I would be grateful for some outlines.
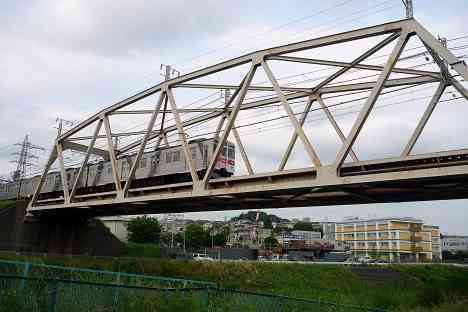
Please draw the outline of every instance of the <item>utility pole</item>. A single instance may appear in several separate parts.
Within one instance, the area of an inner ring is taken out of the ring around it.
[[[180,77],[180,71],[177,70],[172,67],[171,65],[161,64],[160,67],[161,72],[162,70],[161,76],[163,76],[165,81],[169,80],[174,76],[178,77],[179,75]]]
[[[17,163],[17,168],[13,173],[12,178],[13,182],[19,182],[17,197],[20,197],[21,187],[23,180],[26,175],[27,168],[32,166],[31,159],[38,159],[38,157],[31,152],[34,150],[40,150],[45,151],[46,149],[40,146],[32,144],[29,140],[29,135],[26,135],[21,143],[14,144],[21,147],[21,151],[11,154],[19,157],[11,162]]]
[[[224,90],[224,94],[225,104],[227,104],[228,103],[231,97],[231,91],[230,89],[226,89]]]
[[[74,125],[74,122],[69,120],[64,119],[60,117],[57,117],[56,119],[56,123],[58,123],[57,128],[56,128],[58,131],[58,136],[60,136],[62,134],[64,126],[70,126],[70,127]]]
[[[406,9],[406,18],[409,19],[413,18],[413,0],[402,0],[403,3]]]
[[[164,142],[168,147],[169,144],[166,137],[165,133],[163,133],[164,128],[164,124],[166,115],[167,107],[168,100],[166,96],[162,113],[161,125],[160,130],[160,134],[157,142],[155,145],[155,149],[156,151],[159,147],[162,139]],[[173,76],[177,77],[180,76],[180,71],[179,71],[175,69],[170,65],[162,64],[160,66],[161,73],[159,74],[164,77],[164,81],[168,81],[168,80],[172,79]]]

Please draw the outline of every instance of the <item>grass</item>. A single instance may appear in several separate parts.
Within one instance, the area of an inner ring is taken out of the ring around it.
[[[161,250],[159,246],[158,245],[150,244],[146,244],[130,243],[130,242],[125,244],[124,253],[123,251],[123,256],[128,257],[135,257],[156,258],[160,258],[161,256]]]
[[[397,312],[416,311],[430,311],[434,312],[455,311],[465,311],[463,303],[468,299],[468,269],[441,265],[399,266],[392,266],[391,269],[397,271],[399,279],[382,282],[372,282],[364,280],[347,267],[331,265],[237,262],[218,263],[186,261],[165,260],[146,258],[131,259],[79,257],[20,257],[11,258],[58,265],[91,268],[95,269],[184,278],[216,282],[221,287],[315,299],[319,298],[340,303],[378,308],[387,308]],[[133,253],[138,250],[139,246],[132,246]]]
[[[16,207],[15,201],[11,201],[5,200],[4,201],[0,201],[0,209],[4,209]]]

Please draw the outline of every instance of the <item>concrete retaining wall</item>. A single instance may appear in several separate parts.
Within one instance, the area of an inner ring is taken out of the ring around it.
[[[0,211],[0,250],[40,253],[73,254],[104,256],[116,256],[121,255],[123,249],[123,245],[99,220],[73,216],[68,217],[61,217],[24,221],[25,212],[27,205],[27,201],[17,201],[15,208],[5,208]]]

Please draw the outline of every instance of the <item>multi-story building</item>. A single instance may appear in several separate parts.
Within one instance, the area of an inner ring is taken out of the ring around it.
[[[283,232],[278,238],[279,243],[285,248],[289,248],[292,243],[299,241],[303,242],[305,246],[310,246],[315,242],[313,241],[321,240],[321,234],[320,232],[308,231],[294,230],[290,232]]]
[[[166,232],[174,234],[182,233],[184,232],[186,227],[191,221],[192,220],[180,219],[176,219],[164,218],[159,220],[162,232]]]
[[[441,240],[440,237],[440,230],[438,226],[428,225],[424,224],[423,227],[423,231],[426,233],[430,233],[431,237],[432,258],[432,259],[436,261],[440,261],[442,258]]]
[[[355,256],[369,256],[383,258],[392,261],[430,261],[440,259],[440,254],[439,228],[435,226],[424,225],[423,221],[419,219],[404,217],[405,218],[391,217],[388,218],[372,219],[365,220],[357,218],[349,219],[335,224],[335,240],[345,242]]]
[[[323,235],[322,234],[323,239],[333,241],[335,240],[335,222],[332,222],[326,221],[324,222],[320,222],[320,227],[322,231]]]
[[[442,246],[441,244],[442,251],[446,251],[448,252],[455,253],[461,251],[468,251],[468,236],[464,235],[442,235]]]

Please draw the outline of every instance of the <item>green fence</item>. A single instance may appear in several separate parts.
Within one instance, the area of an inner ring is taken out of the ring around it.
[[[12,261],[0,260],[0,274],[4,274],[16,276],[47,278],[100,283],[105,284],[118,284],[132,286],[178,288],[197,287],[215,287],[217,283],[199,281],[186,279],[169,278],[157,276],[146,275],[107,271],[69,267],[42,264],[18,261]]]
[[[119,273],[51,266],[45,266],[54,270],[48,271],[44,269],[44,265],[16,262],[7,262],[1,261],[0,267],[0,311],[48,311],[53,312],[64,311],[68,312],[81,311],[112,311],[116,312],[127,311],[137,312],[144,311],[261,311],[269,312],[282,311],[324,311],[381,312],[386,311],[381,309],[371,309],[325,301],[295,298],[284,296],[218,288],[212,283],[178,279],[170,279],[121,273],[125,278],[109,283],[96,281],[98,277]],[[11,270],[20,268],[23,263],[23,272]],[[140,286],[136,281],[129,276],[137,276]],[[53,272],[60,273],[59,276],[51,277]],[[158,282],[153,281],[169,282],[163,286]],[[47,275],[40,276],[39,272],[47,272]],[[36,269],[42,267],[42,271]],[[64,272],[68,274],[69,279]]]

